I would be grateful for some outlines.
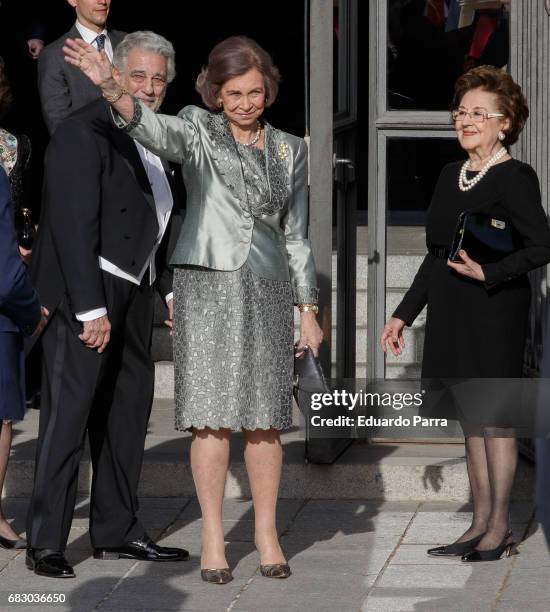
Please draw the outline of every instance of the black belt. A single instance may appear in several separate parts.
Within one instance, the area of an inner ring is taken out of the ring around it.
[[[429,253],[433,255],[434,257],[442,259],[448,259],[450,254],[450,250],[446,247],[442,247],[430,246],[428,248]]]

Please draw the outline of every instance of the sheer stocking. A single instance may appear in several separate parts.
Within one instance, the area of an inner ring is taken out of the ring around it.
[[[488,466],[484,438],[477,436],[468,436],[465,438],[467,469],[472,493],[473,505],[473,515],[472,522],[468,530],[459,537],[457,542],[463,542],[469,540],[486,532],[491,510],[491,493]]]
[[[518,458],[518,451],[517,440],[513,435],[512,430],[507,430],[512,436],[508,437],[493,437],[505,435],[506,430],[500,432],[488,431],[485,440],[485,446],[489,476],[491,495],[491,512],[489,517],[487,533],[476,548],[483,550],[496,548],[500,544],[509,528],[509,504]]]

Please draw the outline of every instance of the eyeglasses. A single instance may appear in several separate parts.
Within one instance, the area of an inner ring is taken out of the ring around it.
[[[470,111],[463,109],[456,109],[451,112],[451,117],[454,122],[460,121],[461,122],[465,120],[468,115],[474,123],[484,123],[488,119],[498,117],[504,117],[505,115],[501,113],[490,113],[484,109],[478,108]]]

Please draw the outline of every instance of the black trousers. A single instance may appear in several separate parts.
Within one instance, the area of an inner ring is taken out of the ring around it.
[[[102,355],[87,347],[77,338],[83,327],[70,311],[66,299],[59,305],[43,335],[43,381],[34,487],[27,520],[27,535],[30,547],[65,551],[73,516],[77,490],[79,464],[88,432],[93,470],[90,515],[90,535],[93,547],[113,547],[143,536],[145,530],[136,517],[137,505],[137,489],[143,458],[145,437],[153,399],[154,369],[150,354],[154,304],[152,288],[144,282],[140,287],[110,274],[103,273],[108,313],[112,328],[110,343]]]

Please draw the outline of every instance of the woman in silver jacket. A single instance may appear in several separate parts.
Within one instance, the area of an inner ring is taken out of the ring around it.
[[[201,573],[204,580],[223,584],[233,579],[225,557],[221,507],[229,459],[230,431],[244,431],[245,457],[255,511],[255,541],[261,557],[261,572],[266,577],[285,578],[291,574],[277,538],[275,515],[282,460],[279,431],[291,426],[293,357],[293,304],[300,309],[300,336],[296,351],[308,344],[316,355],[323,335],[316,319],[318,292],[314,264],[307,235],[308,214],[307,147],[303,140],[274,128],[260,117],[275,100],[280,76],[269,55],[255,42],[245,37],[232,37],[218,44],[209,55],[209,62],[198,77],[196,86],[208,110],[188,105],[176,117],[156,114],[139,100],[131,97],[120,85],[120,72],[109,64],[106,56],[80,40],[68,40],[64,49],[67,61],[81,68],[100,89],[113,108],[115,123],[148,149],[165,158],[181,164],[187,192],[187,210],[184,225],[171,260],[174,269],[174,352],[176,387],[176,429],[192,429],[191,466],[203,517]],[[166,75],[140,73],[137,78],[147,79],[153,89]]]

